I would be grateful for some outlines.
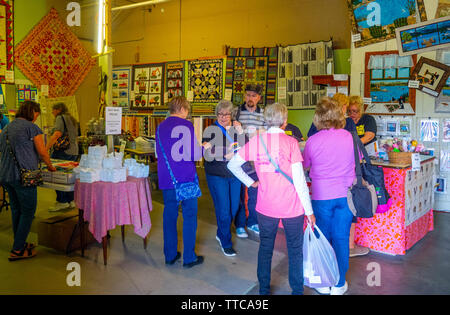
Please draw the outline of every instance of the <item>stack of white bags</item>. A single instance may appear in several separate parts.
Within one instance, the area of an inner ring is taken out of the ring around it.
[[[126,181],[128,176],[140,178],[149,176],[149,166],[144,164],[137,163],[136,159],[126,159],[123,164],[123,153],[113,153],[107,154],[107,146],[94,146],[89,148],[88,153],[81,156],[81,159],[78,167],[74,169],[75,176],[83,183],[91,183],[99,181],[117,183]]]
[[[139,163],[134,159],[127,159],[124,161],[124,165],[128,172],[128,176],[130,176],[140,178],[148,177],[149,175],[149,166],[144,164]]]

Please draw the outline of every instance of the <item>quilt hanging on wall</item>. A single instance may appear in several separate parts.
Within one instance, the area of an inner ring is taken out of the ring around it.
[[[14,71],[14,25],[13,21],[14,17],[13,6],[13,0],[0,0],[0,83],[6,83],[6,71]]]
[[[276,94],[276,78],[278,63],[278,47],[266,48],[235,48],[227,47],[227,60],[225,85],[226,89],[232,90],[231,101],[236,105],[240,105],[244,103],[245,88],[247,84],[260,84],[263,88],[260,104],[265,105],[274,103]]]
[[[365,65],[364,96],[367,100],[365,106],[365,112],[369,114],[386,115],[415,115],[416,89],[409,88],[408,84],[412,70],[416,64],[417,59],[416,55],[408,56],[399,56],[397,51],[384,51],[380,52],[367,52],[365,58]]]
[[[215,104],[223,98],[223,59],[204,59],[189,61],[188,66],[188,77],[189,91],[193,92],[192,104]]]
[[[177,62],[166,63],[166,69],[165,92],[165,102],[170,102],[174,97],[183,96],[184,94],[184,86],[185,62],[181,61]]]
[[[53,98],[73,95],[96,62],[77,37],[70,29],[64,20],[61,19],[55,9],[51,9],[50,11],[15,48],[15,63],[24,74],[35,86],[39,88],[43,85],[49,85],[49,97]]]
[[[163,93],[164,71],[164,64],[158,63],[160,64],[153,64],[137,65],[133,67],[133,85],[135,97],[132,103],[132,110],[147,110],[164,105]]]
[[[351,23],[353,36],[352,40],[356,47],[360,47],[394,38],[396,37],[395,28],[426,21],[427,17],[425,11],[424,0],[347,0],[348,10]]]
[[[435,102],[435,112],[438,113],[450,113],[450,77],[449,77],[446,82],[439,95],[436,99]],[[436,59],[437,61],[447,65],[448,66],[450,66],[450,49],[444,49],[442,50],[438,50],[437,53]]]
[[[313,84],[312,75],[322,75],[334,73],[334,66],[332,40],[313,43],[301,44],[293,46],[280,47],[278,55],[278,75],[277,79],[278,91],[278,101],[285,104],[288,108],[305,109],[313,109],[321,98],[327,95],[327,91],[325,87]]]
[[[113,99],[112,102],[113,106],[123,107],[123,110],[127,111],[129,107],[130,101],[131,76],[131,67],[116,67],[118,68],[113,68],[112,73],[112,95]]]

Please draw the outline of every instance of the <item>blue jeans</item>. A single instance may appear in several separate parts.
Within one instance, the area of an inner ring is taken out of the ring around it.
[[[338,199],[324,200],[312,200],[312,205],[316,219],[316,223],[329,242],[330,242],[335,252],[340,274],[340,279],[336,287],[342,287],[345,283],[345,276],[349,266],[349,236],[353,215],[348,206],[347,198],[336,198]]]
[[[250,226],[258,224],[258,219],[256,212],[257,192],[258,192],[257,188],[249,187],[248,190],[248,201],[247,205],[249,213],[248,219],[246,216],[245,201],[245,191],[246,185],[241,185],[240,201],[239,208],[235,220],[235,224],[236,228],[243,228],[246,226]]]
[[[4,186],[8,193],[12,217],[12,223],[14,238],[13,250],[18,251],[23,249],[30,230],[35,215],[37,204],[37,187],[24,187],[18,182],[16,183],[4,183]]]
[[[299,295],[303,294],[303,233],[304,215],[292,218],[281,219],[284,228],[286,239],[289,263],[289,283],[292,290],[292,294]],[[260,243],[258,255],[258,262],[257,273],[260,289],[260,294],[265,295],[270,294],[271,264],[276,236],[279,225],[280,218],[273,218],[257,213],[260,232]]]
[[[74,201],[74,192],[72,191],[73,192],[57,191],[56,189],[56,193],[57,197],[56,201],[62,203],[69,203],[73,201]],[[67,154],[63,151],[53,151],[51,158],[64,160],[71,161],[75,161],[79,158],[78,157],[77,155],[69,155]]]
[[[206,174],[207,183],[214,203],[217,225],[217,237],[219,238],[224,249],[232,247],[232,240],[230,228],[233,220],[237,212],[239,207],[241,183],[236,177],[223,177]]]
[[[167,190],[163,190],[164,209],[163,216],[164,253],[166,261],[171,261],[177,256],[178,240],[177,224],[179,203],[176,199],[175,189],[169,189]],[[192,199],[181,201],[181,203],[183,218],[183,261],[185,264],[190,263],[196,260],[195,248],[197,225],[197,211],[198,209],[197,198]]]

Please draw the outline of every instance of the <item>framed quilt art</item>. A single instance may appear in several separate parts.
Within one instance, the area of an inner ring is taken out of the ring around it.
[[[164,77],[164,64],[147,64],[143,65],[135,65],[133,68],[133,87],[135,96],[132,102],[132,110],[147,110],[164,105],[164,101],[163,97],[164,93],[163,87]]]
[[[412,72],[409,80],[415,80],[420,82],[419,90],[432,96],[438,97],[449,76],[450,72],[450,67],[442,63],[423,57],[421,57]]]
[[[395,28],[413,24],[423,21],[426,21],[427,17],[425,11],[424,0],[347,0],[348,10],[351,23],[353,36],[355,36],[354,41],[356,47],[360,47],[394,38],[396,37]]]
[[[264,48],[235,48],[227,47],[227,61],[225,85],[227,89],[232,91],[231,101],[236,105],[240,105],[244,103],[245,88],[247,84],[260,84],[263,88],[260,104],[265,105],[275,103],[277,70],[278,64],[278,47]]]
[[[14,5],[13,0],[0,0],[0,83],[6,83],[6,71],[14,71],[14,22],[13,24],[14,16]]]
[[[441,18],[396,29],[398,49],[399,48],[399,55],[409,55],[450,47],[450,16]]]
[[[416,63],[416,55],[399,57],[398,51],[382,51],[380,52],[367,52],[365,58],[365,68],[364,97],[372,101],[365,104],[365,112],[369,114],[384,115],[415,115],[416,89],[409,88],[408,84],[412,69]]]
[[[185,85],[184,81],[185,69],[185,64],[184,60],[179,62],[172,62],[166,64],[166,69],[165,92],[165,101],[170,102],[174,97],[183,96],[184,94],[184,89]]]
[[[218,58],[216,59],[207,59],[193,60],[188,62],[188,77],[189,91],[192,91],[193,95],[192,104],[215,104],[223,98],[223,65],[224,60]]]

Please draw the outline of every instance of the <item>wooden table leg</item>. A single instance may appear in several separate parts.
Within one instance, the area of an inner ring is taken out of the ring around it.
[[[103,256],[104,264],[106,267],[107,263],[107,238],[105,235],[102,239],[103,251]]]
[[[80,209],[79,208],[78,220],[79,218],[78,224],[79,226],[80,238],[81,256],[84,257],[85,242],[84,238],[85,234],[84,229],[84,210]]]
[[[122,224],[121,228],[122,242],[124,242],[125,238],[125,226],[123,225]]]

